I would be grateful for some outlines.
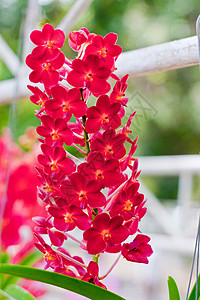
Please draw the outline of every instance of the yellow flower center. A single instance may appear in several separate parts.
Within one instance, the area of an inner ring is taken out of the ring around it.
[[[56,260],[56,257],[51,254],[48,252],[47,251],[44,255],[44,257],[48,260],[52,261]]]
[[[79,201],[82,201],[83,198],[86,198],[87,200],[87,195],[86,197],[87,193],[86,191],[80,191],[79,196]]]
[[[95,172],[96,179],[104,179],[103,172],[104,171],[98,170]]]
[[[113,151],[111,146],[107,145],[105,148],[105,155],[109,154],[107,153],[113,154]]]
[[[67,212],[64,217],[65,222],[68,223],[73,223],[72,214],[71,214]]]
[[[108,50],[104,47],[105,48],[101,48],[100,52],[99,50],[99,55],[105,58],[107,55]]]
[[[53,161],[50,166],[52,171],[55,171],[59,169],[58,165],[57,167],[57,162]]]
[[[87,73],[84,78],[85,78],[86,81],[93,81],[93,75],[91,71]]]
[[[117,100],[121,101],[123,96],[126,95],[124,93],[120,92],[118,92],[118,94],[116,98],[116,100]]]
[[[52,135],[52,140],[54,140],[54,141],[59,139],[60,138],[57,132],[58,131],[53,131],[51,137]]]
[[[66,112],[70,110],[70,106],[68,102],[65,102],[62,106],[63,112]]]
[[[127,200],[124,205],[124,210],[130,211],[131,210],[133,205],[131,201],[129,200]]]
[[[101,117],[101,124],[106,123],[110,122],[109,121],[109,118],[107,114],[105,113],[103,113]]]
[[[110,234],[108,229],[104,229],[101,233],[104,240],[107,240],[111,238],[111,234]]]
[[[46,63],[48,62],[42,64],[43,69],[47,70],[48,71],[50,69],[51,65],[51,63]]]

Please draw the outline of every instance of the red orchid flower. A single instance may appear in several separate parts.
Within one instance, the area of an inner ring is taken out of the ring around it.
[[[65,55],[61,52],[59,52],[59,55],[53,60],[47,60],[43,57],[37,57],[32,54],[28,55],[26,59],[26,64],[33,70],[30,74],[29,77],[30,81],[34,82],[35,83],[41,82],[46,86],[44,87],[50,88],[58,83],[60,77],[59,73],[59,69],[63,66],[65,59]]]
[[[67,89],[61,86],[57,85],[51,89],[52,97],[54,98],[50,100],[45,103],[45,108],[47,108],[47,110],[51,111],[57,115],[58,116],[62,117],[68,114],[68,121],[71,117],[73,113],[77,118],[81,117],[86,114],[87,107],[84,101],[81,100],[81,94],[79,89],[74,88],[67,91]]]
[[[128,186],[128,187],[125,191],[125,189],[120,193],[115,202],[111,210],[111,216],[122,215],[125,220],[129,220],[130,219],[134,216],[135,210],[134,211],[135,206],[138,206],[143,201],[144,197],[144,195],[140,193],[137,192],[139,188],[139,183],[137,182],[135,182]]]
[[[39,163],[45,167],[45,172],[49,174],[57,173],[61,174],[63,173],[67,175],[72,173],[76,168],[75,163],[70,159],[66,157],[66,153],[64,149],[60,147],[51,148],[51,147],[45,144],[44,143],[41,147],[43,154],[38,154],[38,159]]]
[[[93,151],[97,151],[103,154],[106,159],[111,158],[115,158],[119,159],[123,157],[126,153],[126,148],[125,150],[124,144],[126,137],[125,135],[120,133],[116,134],[114,129],[108,129],[102,134],[100,133],[95,136],[95,135],[92,137],[90,147],[92,152]]]
[[[112,68],[114,64],[114,58],[120,55],[122,51],[122,49],[119,45],[115,45],[115,44],[117,40],[117,34],[113,33],[108,33],[104,38],[100,35],[96,35],[92,40],[91,44],[87,47],[85,52],[85,56],[92,54],[98,55],[99,57],[106,67]]]
[[[89,217],[78,207],[74,206],[76,205],[70,205],[72,206],[52,207],[54,206],[49,207],[48,211],[54,218],[54,225],[56,229],[63,231],[69,231],[73,230],[76,226],[80,229],[83,230],[87,229],[90,225],[91,221]]]
[[[50,146],[55,146],[55,145],[59,146],[63,146],[64,143],[69,146],[73,143],[73,134],[71,130],[67,127],[67,123],[64,120],[60,118],[54,119],[51,117],[46,115],[42,115],[41,118],[42,125],[38,126],[36,130],[38,134],[45,137],[44,143]]]
[[[122,253],[123,256],[129,261],[148,264],[148,258],[151,254],[152,256],[153,251],[151,247],[148,243],[150,240],[150,238],[148,236],[139,234],[136,237],[132,242],[128,244],[128,243],[123,244]]]
[[[91,152],[88,156],[88,161],[87,163],[83,163],[78,166],[78,172],[88,178],[88,180],[95,180],[103,187],[108,187],[117,185],[121,183],[123,179],[123,175],[120,170],[118,160],[113,158],[109,159],[106,162],[102,154],[98,152]]]
[[[49,24],[45,24],[42,29],[42,31],[39,30],[35,30],[31,33],[30,38],[32,42],[38,46],[38,47],[34,48],[34,49],[32,53],[34,55],[38,55],[42,56],[46,59],[52,59],[58,56],[60,51],[59,50],[63,45],[65,41],[65,36],[63,31],[59,29],[54,30],[53,26]]]
[[[101,95],[110,91],[110,85],[107,81],[108,78],[111,72],[110,68],[100,66],[101,62],[98,56],[94,55],[88,55],[85,60],[85,61],[79,59],[75,59],[72,63],[72,71],[68,74],[67,79],[68,83],[73,86],[77,88],[87,88],[95,95]]]
[[[85,130],[89,133],[94,133],[100,130],[101,126],[104,130],[111,128],[115,129],[119,127],[121,123],[121,119],[118,113],[120,110],[121,106],[119,103],[115,103],[111,104],[107,95],[103,95],[98,98],[96,105],[89,108],[87,112],[87,118],[85,126]]]
[[[69,176],[69,177],[71,184],[67,185],[63,185],[61,189],[62,189],[68,202],[80,207],[81,209],[85,209],[88,205],[93,208],[98,207],[100,207],[104,205],[106,200],[104,195],[100,192],[100,188],[98,183],[94,180],[88,182],[87,178],[82,175],[78,173],[73,173],[73,174]]]
[[[105,285],[100,282],[98,278],[99,268],[97,263],[93,261],[91,261],[88,266],[87,268],[87,272],[86,273],[81,279],[85,281],[101,287],[107,289]]]
[[[129,235],[128,229],[124,226],[122,225],[123,221],[123,219],[121,216],[117,216],[113,218],[110,218],[108,214],[104,213],[101,213],[94,218],[93,222],[93,226],[85,231],[83,235],[85,241],[86,239],[87,243],[87,247],[88,253],[93,254],[97,254],[107,250],[105,249],[109,246],[109,252],[111,252],[110,249],[112,247],[123,242]]]

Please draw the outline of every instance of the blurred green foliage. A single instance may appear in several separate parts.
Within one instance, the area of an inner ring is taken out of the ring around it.
[[[139,135],[139,145],[136,155],[162,155],[195,154],[199,153],[200,147],[200,123],[199,119],[200,105],[199,97],[200,91],[200,75],[198,66],[156,74],[139,78],[130,78],[127,94],[131,99],[127,109],[127,115],[134,111],[138,106],[138,99],[148,108],[145,113],[139,107],[138,112],[141,116],[134,120],[131,129],[133,138]],[[122,46],[124,51],[135,49],[195,35],[195,25],[199,10],[199,0],[193,0],[189,1],[175,0],[162,1],[156,0],[112,0],[106,1],[94,0],[90,6],[79,19],[74,29],[86,27],[92,32],[103,35],[113,31],[117,33],[119,37],[118,43]],[[15,53],[19,53],[23,20],[26,13],[27,0],[0,0],[0,32]],[[41,24],[49,22],[56,27],[75,1],[69,0],[38,0],[41,4]],[[16,136],[22,134],[28,125],[36,125],[37,121],[33,114],[35,106],[27,101],[18,102],[15,124]],[[152,180],[146,180],[160,198],[176,198],[177,182],[176,178],[171,180],[159,178],[156,185]],[[9,105],[1,106],[0,130],[8,123],[8,117]],[[8,79],[13,77],[4,64],[0,60],[0,80]],[[76,54],[71,51],[67,43],[62,50],[72,59]],[[126,115],[123,122],[127,121]]]

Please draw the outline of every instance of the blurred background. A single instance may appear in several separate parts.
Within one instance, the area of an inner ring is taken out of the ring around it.
[[[134,78],[130,76],[127,95],[130,99],[123,122],[126,122],[130,113],[137,110],[140,117],[135,118],[131,125],[132,138],[139,136],[139,145],[135,155],[141,158],[142,179],[148,200],[149,214],[142,223],[142,232],[147,233],[152,237],[152,244],[154,248],[154,254],[150,260],[150,264],[146,266],[133,264],[121,261],[113,273],[114,278],[109,287],[127,299],[168,299],[167,290],[167,280],[168,274],[174,276],[181,290],[181,295],[185,296],[189,277],[197,227],[200,190],[198,170],[180,178],[179,169],[170,173],[169,166],[176,168],[177,159],[167,161],[160,156],[183,155],[194,155],[200,152],[200,74],[198,65],[191,67]],[[194,36],[196,20],[200,12],[199,0],[184,1],[178,0],[161,1],[157,0],[111,0],[107,1],[93,0],[80,16],[71,30],[77,30],[84,26],[90,31],[104,36],[109,32],[116,32],[118,36],[118,44],[122,46],[124,52],[187,37]],[[19,58],[22,63],[24,59],[23,52],[26,41],[27,8],[30,3],[26,0],[0,0],[0,34],[4,41]],[[15,99],[2,99],[0,103],[0,134],[5,133],[5,128],[10,126],[14,140],[25,153],[31,148],[19,141],[20,136],[24,135],[28,127],[38,125],[38,120],[34,115],[35,105],[30,102],[28,98],[18,99],[18,88],[14,85],[16,93]],[[56,27],[61,21],[76,1],[70,0],[38,0],[39,6],[37,29],[47,22]],[[14,77],[0,54],[0,87]],[[182,201],[180,187],[185,182],[189,183],[189,199]],[[74,58],[75,54],[70,50],[66,41],[63,51],[67,57]],[[147,171],[146,164],[149,156],[159,156],[159,160],[153,160]],[[162,168],[163,163],[163,171],[154,172],[158,165]],[[69,295],[69,299],[83,299],[81,297]],[[189,165],[188,161],[184,160],[179,163]],[[51,299],[44,296],[40,299]],[[60,299],[65,299],[61,293]]]

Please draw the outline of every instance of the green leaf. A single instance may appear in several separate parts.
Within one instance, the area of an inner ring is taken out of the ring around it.
[[[180,296],[177,285],[174,279],[170,276],[168,278],[168,282],[169,296],[169,300],[180,300]]]
[[[40,251],[36,250],[37,251],[32,252],[21,261],[20,260],[20,265],[24,265],[31,266],[35,263],[42,258],[43,255],[42,254]]]
[[[4,264],[0,264],[0,273],[4,273],[24,278],[38,281],[42,282],[63,288],[74,292],[89,298],[90,299],[101,300],[105,299],[114,300],[125,300],[125,299],[111,292],[100,287],[84,281],[58,273],[32,268],[26,266],[12,265]]]
[[[196,282],[192,290],[190,295],[189,296],[188,300],[196,300]],[[197,299],[199,299],[200,295],[200,274],[198,277],[198,290]]]
[[[37,251],[32,252],[27,256],[20,262],[20,265],[24,265],[31,266],[35,263],[42,257],[41,252],[36,250]],[[18,283],[16,282],[20,279],[15,276],[10,276],[5,279],[4,278],[4,282],[2,279],[2,284],[1,288],[4,290],[8,285],[16,283]]]
[[[35,300],[36,298],[31,295],[28,291],[21,287],[17,285],[10,285],[6,288],[5,292],[10,296],[14,298],[12,299],[21,300]]]
[[[14,299],[10,296],[4,291],[0,289],[0,300],[12,300]]]

